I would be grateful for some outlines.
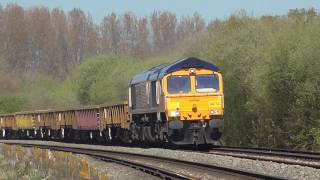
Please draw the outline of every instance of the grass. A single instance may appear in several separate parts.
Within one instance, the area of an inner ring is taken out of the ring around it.
[[[107,180],[107,173],[97,167],[93,166],[92,164],[82,157],[68,153],[63,152],[51,151],[45,149],[33,148],[23,148],[20,146],[0,145],[0,180],[22,180],[26,179],[37,180],[44,179],[51,180],[60,179],[58,180],[81,179],[92,179]]]
[[[3,180],[21,180],[25,179],[32,180],[37,180],[46,179],[48,176],[47,172],[39,169],[33,168],[32,168],[29,166],[24,166],[27,165],[23,162],[17,162],[13,164],[13,163],[6,160],[5,160],[3,156],[1,156],[0,161],[0,179]]]

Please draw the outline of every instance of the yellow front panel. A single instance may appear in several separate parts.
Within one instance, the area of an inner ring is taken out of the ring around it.
[[[166,75],[163,79],[163,89],[165,97],[165,103],[166,113],[169,119],[173,119],[173,117],[178,117],[182,120],[207,120],[215,118],[223,118],[224,112],[224,107],[223,86],[222,77],[221,73],[212,71],[210,70],[196,69],[194,74],[190,74],[190,70],[182,70]],[[169,94],[167,90],[167,78],[170,76],[189,76],[191,84],[191,90],[189,93],[173,94]],[[219,83],[219,88],[216,92],[206,93],[201,93],[196,91],[195,79],[196,75],[211,75],[213,74],[218,77]]]
[[[167,113],[169,117],[174,116],[173,112],[178,112],[181,120],[192,120],[211,119],[213,115],[214,116],[219,116],[219,117],[223,116],[223,97],[218,95],[216,96],[187,96],[173,97],[167,98]]]
[[[222,97],[220,96],[193,96],[187,97],[189,96],[183,97],[179,96],[181,97],[173,97],[167,98],[167,102],[168,106],[167,109],[172,110],[176,110],[176,108],[179,108],[181,112],[182,111],[186,111],[190,110],[194,107],[201,111],[205,110],[218,109],[222,109]]]

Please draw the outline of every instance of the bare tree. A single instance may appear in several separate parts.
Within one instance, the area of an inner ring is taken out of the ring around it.
[[[177,22],[176,15],[170,12],[164,11],[166,12],[154,12],[151,17],[152,34],[153,38],[154,48],[154,52],[157,53],[165,51],[170,51],[171,48],[174,47],[176,40],[176,28]]]
[[[60,78],[64,77],[67,74],[68,70],[72,67],[69,67],[68,56],[69,47],[68,38],[68,27],[67,18],[65,14],[61,9],[56,8],[52,10],[51,15],[52,30],[53,42],[52,46],[50,49],[51,51],[50,56],[55,61],[51,62],[54,72],[58,74]]]
[[[176,26],[177,22],[176,15],[170,12],[164,12],[160,14],[159,19],[160,28],[162,39],[163,50],[167,51],[171,49],[175,46],[176,38]]]
[[[6,27],[5,18],[5,14],[3,9],[1,5],[0,6],[0,42],[3,42],[1,43],[0,44],[0,64],[1,62],[2,66],[0,66],[0,71],[2,71],[6,68],[4,67],[7,62],[5,61],[5,57],[3,57],[3,56],[5,52],[5,44],[4,42],[6,41],[5,32]]]
[[[27,30],[29,35],[28,38],[28,45],[29,51],[31,55],[31,59],[30,70],[36,73],[39,71],[46,72],[51,72],[52,70],[50,65],[52,64],[54,60],[50,55],[50,50],[52,46],[52,28],[51,24],[50,13],[48,9],[44,7],[36,7],[26,12],[28,19]]]
[[[99,52],[99,44],[100,46],[99,39],[99,27],[94,24],[91,16],[89,15],[88,14],[87,20],[86,37],[86,56],[93,56],[98,54]]]
[[[194,14],[192,17],[186,16],[181,17],[181,19],[177,26],[177,37],[179,41],[184,41],[189,38],[189,39],[194,37],[196,34],[200,33],[206,29],[204,28],[206,28],[204,19],[197,13],[194,13]]]
[[[8,5],[5,10],[6,11],[4,16],[5,18],[5,36],[6,38],[3,43],[5,43],[5,57],[9,65],[10,69],[15,72],[19,72],[19,71],[23,73],[30,69],[30,62],[28,48],[28,34],[26,26],[26,21],[25,14],[23,8],[17,5]]]
[[[152,13],[151,17],[138,17],[129,12],[119,15],[112,13],[106,16],[100,24],[96,25],[89,14],[85,14],[81,9],[74,9],[66,14],[63,10],[56,8],[51,11],[45,7],[36,7],[25,10],[21,7],[15,4],[6,6],[5,10],[0,7],[0,43],[0,59],[3,69],[7,69],[24,74],[50,73],[63,79],[76,65],[81,63],[83,59],[89,56],[93,56],[100,53],[132,56],[141,58],[154,55],[170,52],[183,42],[206,29],[204,21],[199,14],[195,13],[192,17],[182,17],[178,22],[175,14],[167,11],[156,11]],[[8,68],[3,66],[7,64]]]
[[[149,34],[148,26],[148,22],[147,18],[141,18],[138,20],[138,24],[137,43],[135,50],[136,53],[135,56],[142,57],[146,57],[150,52]]]
[[[87,19],[85,14],[82,10],[78,9],[73,9],[70,13],[69,11],[68,20],[68,28],[69,30],[68,34],[68,38],[70,45],[70,49],[69,54],[72,61],[72,64],[79,64],[84,58],[86,54],[86,46],[87,36],[86,38],[87,32],[86,34],[87,28]]]
[[[133,51],[136,45],[137,41],[137,18],[131,13],[125,13],[122,17],[121,38],[120,40],[121,54],[129,55],[133,55],[134,53]]]
[[[104,53],[108,53],[119,54],[120,52],[119,48],[120,34],[120,22],[118,19],[116,14],[115,13],[111,13],[111,14],[107,16],[104,18],[102,23],[101,26],[102,44],[103,48],[102,48]]]
[[[154,11],[151,17],[152,36],[153,52],[156,53],[160,52],[160,47],[161,49],[163,42],[162,44],[162,39],[160,26],[159,17],[159,12]]]

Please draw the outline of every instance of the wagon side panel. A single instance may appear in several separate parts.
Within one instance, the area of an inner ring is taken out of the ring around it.
[[[76,117],[78,125],[80,130],[97,130],[99,128],[99,124],[97,115],[98,111],[98,107],[97,109],[89,109],[77,110],[76,113]]]

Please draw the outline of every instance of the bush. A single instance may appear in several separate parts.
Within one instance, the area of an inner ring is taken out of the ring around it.
[[[320,63],[319,59],[320,53],[319,17],[306,14],[307,11],[297,11],[295,15],[291,14],[287,17],[263,17],[259,19],[246,16],[245,14],[235,15],[220,24],[212,31],[207,43],[209,47],[200,54],[220,67],[224,75],[225,89],[225,109],[226,129],[224,139],[228,145],[261,146],[283,148],[307,149],[312,150],[319,149],[320,106]]]
[[[26,108],[27,106],[27,99],[25,97],[19,96],[0,96],[0,114],[4,114],[17,112],[22,110]]]
[[[28,108],[29,110],[42,109],[47,109],[60,108],[74,106],[78,106],[79,104],[74,93],[72,91],[70,81],[66,80],[64,83],[60,83],[47,76],[42,75],[36,78],[25,87],[24,93],[27,98],[28,98],[30,106]]]
[[[120,102],[126,100],[127,96],[128,84],[131,78],[136,74],[143,72],[152,67],[170,60],[172,61],[177,59],[164,58],[144,60],[125,58],[127,57],[105,56],[99,56],[94,58],[89,59],[79,66],[75,71],[71,79],[72,79],[73,89],[76,94],[78,99],[83,105],[94,104],[99,104],[116,102]]]

